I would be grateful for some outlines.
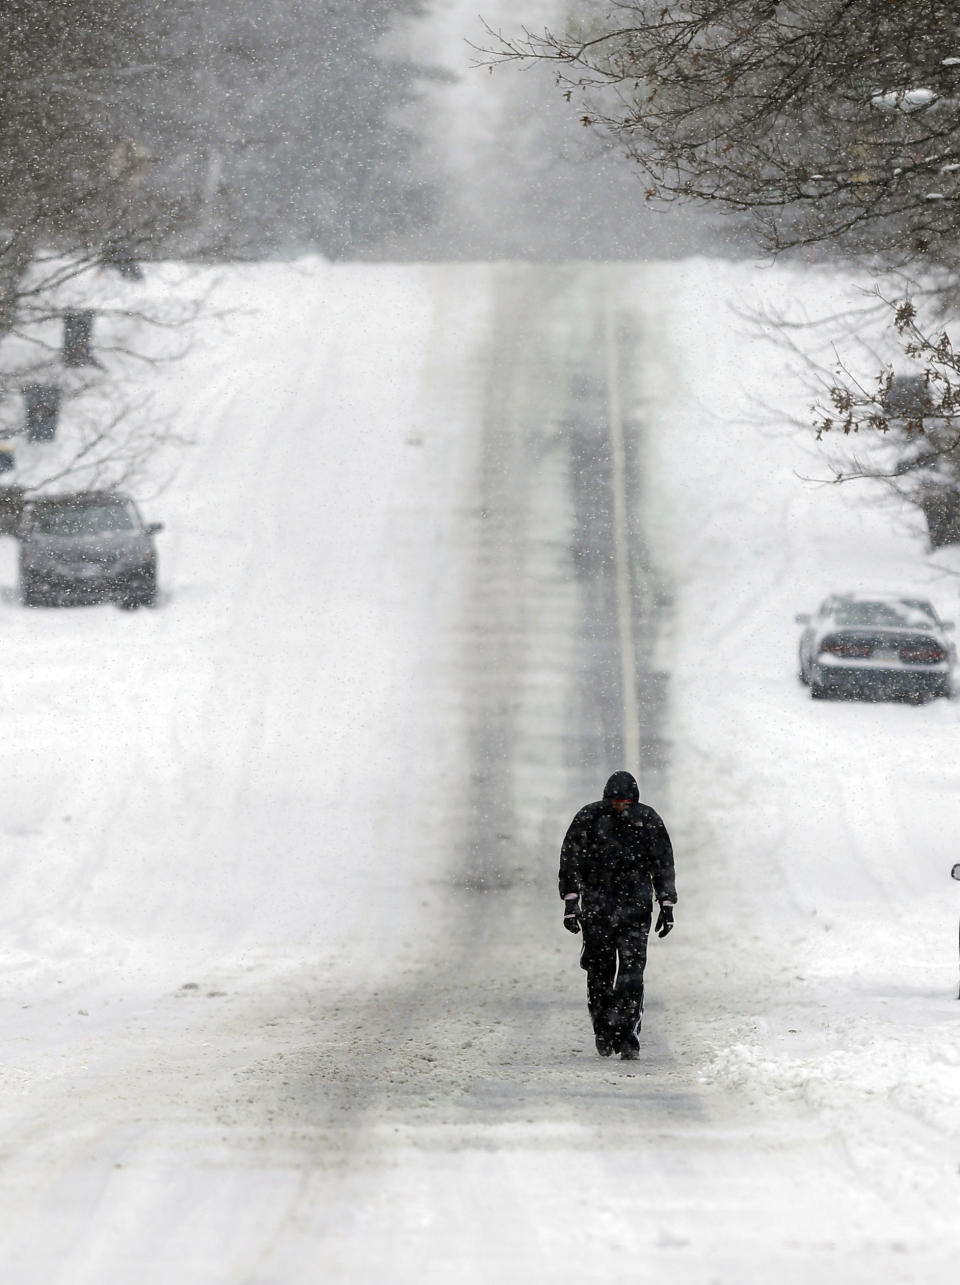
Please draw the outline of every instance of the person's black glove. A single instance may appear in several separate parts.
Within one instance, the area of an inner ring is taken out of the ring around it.
[[[564,899],[564,910],[563,925],[571,933],[578,934],[581,930],[581,917],[579,897],[571,896]]]
[[[655,927],[655,931],[660,938],[664,937],[674,928],[674,910],[672,905],[661,905],[659,915]]]

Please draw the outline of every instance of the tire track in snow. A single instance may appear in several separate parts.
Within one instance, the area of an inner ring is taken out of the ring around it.
[[[581,977],[558,930],[555,897],[555,855],[571,803],[623,754],[623,702],[614,552],[611,449],[607,423],[610,321],[595,270],[510,268],[500,273],[498,309],[491,325],[484,432],[471,528],[473,586],[465,601],[463,691],[470,778],[451,818],[462,837],[459,864],[450,884],[429,890],[445,950],[439,957],[417,956],[378,995],[306,996],[277,1020],[303,1032],[326,1031],[251,1072],[252,1081],[287,1079],[289,1088],[270,1108],[293,1132],[307,1124],[303,1103],[322,1107],[324,1137],[337,1136],[349,1156],[394,1120],[400,1128],[458,1129],[475,1141],[487,1129],[511,1120],[534,1119],[546,1126],[567,1116],[595,1122],[598,1106],[620,1141],[638,1126],[637,1102],[670,1103],[676,1120],[689,1122],[700,1114],[696,1096],[680,1081],[663,1090],[671,1058],[655,1033],[648,1043],[650,1064],[636,1071],[597,1064],[586,1027]],[[576,998],[571,1013],[555,974],[558,969]],[[637,601],[637,568],[629,567],[629,607]],[[552,666],[552,691],[538,683],[543,665]],[[624,506],[630,462],[624,449],[621,468]],[[632,1085],[629,1105],[621,1098],[626,1076]],[[542,487],[560,487],[549,503]]]

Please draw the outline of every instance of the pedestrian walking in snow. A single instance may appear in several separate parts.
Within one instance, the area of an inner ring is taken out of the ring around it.
[[[624,1060],[638,1057],[644,990],[644,973],[654,897],[660,905],[655,930],[663,938],[673,929],[676,895],[673,851],[665,825],[654,809],[639,802],[639,785],[629,772],[618,771],[608,779],[601,801],[589,803],[576,814],[565,836],[560,855],[559,892],[564,904],[564,928],[583,935],[580,965],[586,971],[588,1003],[598,1053],[605,1057],[617,1052]]]

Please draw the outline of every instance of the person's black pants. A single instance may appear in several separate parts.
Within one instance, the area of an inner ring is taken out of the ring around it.
[[[580,963],[587,974],[588,1007],[598,1045],[605,1044],[615,1049],[636,1038],[643,1012],[644,974],[652,912],[652,904],[609,912],[593,911],[584,914],[582,922],[583,942]]]

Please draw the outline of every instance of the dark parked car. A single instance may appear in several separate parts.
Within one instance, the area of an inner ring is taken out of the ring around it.
[[[795,620],[805,626],[799,645],[800,676],[815,698],[832,695],[884,698],[897,696],[915,700],[951,695],[955,648],[946,633],[954,624],[941,621],[932,605],[926,600],[905,596],[872,596],[847,594],[828,597],[815,615],[798,615]]]
[[[157,558],[154,535],[162,529],[162,523],[145,524],[134,501],[119,492],[86,491],[69,495],[36,497],[26,503],[18,531],[20,542],[20,585],[22,601],[27,605],[114,601],[127,608],[153,605],[157,591]]]

